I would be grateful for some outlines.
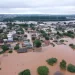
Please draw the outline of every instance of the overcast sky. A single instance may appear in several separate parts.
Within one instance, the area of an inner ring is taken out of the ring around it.
[[[75,14],[75,0],[0,0],[0,14],[8,14],[6,13],[14,14],[12,13],[17,14],[21,14],[19,13],[24,14]]]

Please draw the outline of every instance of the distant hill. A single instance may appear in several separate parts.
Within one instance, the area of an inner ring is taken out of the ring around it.
[[[13,21],[17,20],[22,21],[62,21],[71,20],[75,20],[75,15],[52,15],[38,14],[0,14],[0,21]]]

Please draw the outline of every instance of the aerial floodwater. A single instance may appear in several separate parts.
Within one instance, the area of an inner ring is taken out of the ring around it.
[[[57,45],[54,47],[51,46],[51,45],[44,47],[42,47],[42,51],[38,52],[33,52],[23,53],[19,54],[14,51],[12,54],[8,54],[8,56],[0,55],[0,67],[1,65],[0,75],[19,75],[17,74],[25,69],[30,69],[31,73],[31,75],[38,75],[37,72],[37,68],[40,66],[47,66],[48,67],[50,72],[49,71],[49,75],[55,75],[53,74],[57,71],[60,71],[64,73],[64,75],[75,75],[74,73],[71,73],[67,71],[63,71],[61,70],[59,65],[62,60],[64,59],[67,63],[67,65],[70,64],[70,63],[75,65],[75,60],[74,59],[75,55],[75,51],[68,46],[70,42],[71,43],[74,43],[75,39],[65,38],[63,38],[69,41],[65,43],[67,44],[65,45]],[[54,57],[58,59],[57,65],[56,63],[54,66],[52,66],[48,65],[46,61],[48,59],[52,57]]]
[[[0,0],[0,75],[75,75],[75,0]]]

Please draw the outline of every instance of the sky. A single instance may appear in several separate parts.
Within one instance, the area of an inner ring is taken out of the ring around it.
[[[75,14],[75,0],[1,0],[0,3],[0,14],[59,14],[57,15],[62,14]]]

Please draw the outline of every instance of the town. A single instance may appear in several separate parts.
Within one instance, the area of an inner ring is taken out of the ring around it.
[[[51,71],[50,69],[50,75],[61,75],[63,74],[56,70],[61,68],[62,69],[66,69],[66,64],[65,65],[65,67],[64,68],[62,64],[67,63],[68,61],[69,64],[67,68],[67,70],[71,73],[65,72],[67,73],[63,75],[74,75],[74,74],[70,72],[75,72],[75,66],[73,66],[75,62],[73,58],[75,54],[74,49],[75,51],[75,42],[74,44],[75,38],[75,20],[71,21],[46,21],[48,22],[40,21],[25,21],[5,22],[0,22],[0,73],[1,75],[5,75],[5,72],[7,74],[6,75],[10,75],[12,73],[13,75],[17,75],[21,71],[20,68],[21,67],[24,71],[24,68],[29,69],[31,69],[38,66],[38,67],[42,65],[42,64],[46,64],[47,66],[49,65],[47,64],[53,65],[53,63],[57,63],[56,62],[58,58],[60,62],[62,58],[62,62],[60,64],[60,68],[56,68],[58,65],[55,68],[55,70],[53,68],[51,69],[55,71]],[[37,75],[36,71],[34,69],[32,72],[33,75]],[[40,62],[44,62],[46,59],[47,61],[48,63],[49,64],[44,63],[40,63]],[[70,51],[70,56],[66,56]],[[9,72],[10,67],[12,68],[11,72]],[[39,75],[45,75],[40,73],[39,71]],[[56,71],[57,71],[56,74],[53,73]],[[36,63],[35,65],[31,63]],[[42,66],[46,68],[47,68],[46,66]],[[7,65],[10,65],[9,68]],[[69,63],[73,63],[73,65],[71,64]],[[7,67],[8,68],[7,71],[6,70]],[[53,57],[50,59],[49,58],[51,57]],[[67,51],[68,49],[69,51],[69,52]],[[5,66],[6,66],[6,68],[4,68]],[[19,74],[20,75],[22,75],[23,74]],[[26,75],[31,75],[29,74],[28,74]],[[73,59],[68,59],[71,58]],[[73,54],[72,52],[73,50]],[[47,59],[49,59],[48,61]],[[50,62],[54,62],[52,63]],[[15,65],[15,69],[14,67]],[[18,68],[19,66],[19,70]],[[66,61],[67,59],[67,62]],[[72,61],[74,62],[71,62]],[[11,64],[8,64],[9,63]]]

